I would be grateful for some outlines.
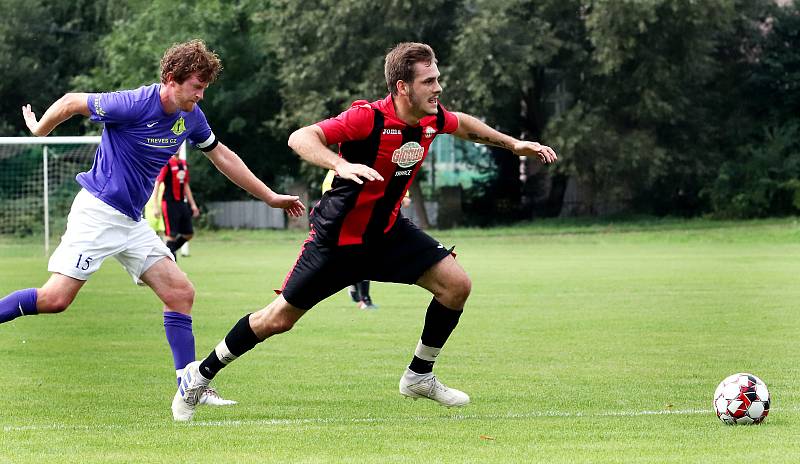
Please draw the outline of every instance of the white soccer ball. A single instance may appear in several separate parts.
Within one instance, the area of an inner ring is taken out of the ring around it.
[[[754,375],[746,373],[738,373],[728,377],[721,382],[714,393],[713,405],[719,419],[729,425],[748,425],[760,423],[768,416],[771,398],[767,387],[763,381]]]

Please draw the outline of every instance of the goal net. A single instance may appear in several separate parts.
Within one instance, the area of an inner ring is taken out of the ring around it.
[[[100,141],[100,136],[79,137],[0,137],[0,235],[21,237],[42,236],[45,254],[49,254],[51,239],[59,237],[65,229],[67,217],[72,200],[80,188],[75,179],[76,174],[87,170],[91,167],[96,149]]]

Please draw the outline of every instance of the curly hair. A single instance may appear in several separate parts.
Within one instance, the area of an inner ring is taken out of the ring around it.
[[[203,40],[195,39],[187,42],[174,44],[167,50],[161,60],[161,81],[166,82],[168,73],[172,73],[174,81],[180,85],[193,75],[197,75],[198,79],[209,84],[215,81],[222,68],[221,62],[217,54],[207,49]]]
[[[397,90],[396,83],[401,80],[405,82],[411,83],[415,77],[414,68],[414,63],[421,62],[429,64],[437,62],[433,49],[427,44],[411,42],[406,42],[398,44],[388,52],[385,58],[385,77],[388,89],[392,95],[397,95]]]

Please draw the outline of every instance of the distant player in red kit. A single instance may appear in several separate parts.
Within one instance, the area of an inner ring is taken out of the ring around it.
[[[399,392],[406,397],[430,399],[446,406],[462,406],[470,402],[468,394],[444,385],[432,372],[435,360],[458,322],[471,289],[471,280],[448,249],[415,226],[400,213],[401,204],[437,133],[450,133],[467,140],[506,148],[519,156],[535,156],[545,163],[556,162],[557,156],[551,148],[535,142],[521,141],[497,131],[472,116],[447,111],[438,101],[442,91],[436,57],[430,46],[419,43],[401,43],[392,49],[385,58],[385,77],[390,94],[384,99],[372,102],[358,101],[339,116],[297,130],[289,137],[289,146],[306,161],[336,172],[331,189],[325,193],[310,215],[311,231],[294,266],[286,277],[281,294],[264,309],[241,318],[205,360],[188,364],[172,403],[173,418],[186,421],[193,417],[199,394],[220,370],[270,336],[287,331],[317,303],[350,285],[362,280],[415,284],[430,291],[433,297],[427,310],[422,334],[410,363],[400,379]],[[327,148],[333,144],[339,144],[339,155]]]
[[[193,231],[192,218],[199,216],[199,210],[194,200],[189,181],[190,177],[187,163],[175,154],[161,170],[156,180],[154,191],[157,200],[154,212],[155,217],[163,216],[164,220],[166,244],[177,261],[177,251],[193,237]],[[162,199],[158,202],[158,191],[163,182],[164,188]]]

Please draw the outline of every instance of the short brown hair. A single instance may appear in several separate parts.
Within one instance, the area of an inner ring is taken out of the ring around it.
[[[219,57],[212,51],[208,50],[204,42],[198,38],[187,42],[174,44],[167,50],[161,60],[161,81],[166,82],[168,73],[172,73],[174,81],[180,85],[196,73],[199,80],[209,84],[215,81],[222,67]]]
[[[433,49],[427,44],[411,42],[404,42],[397,45],[388,52],[385,58],[385,77],[388,89],[393,96],[397,93],[396,83],[401,80],[405,82],[411,83],[415,77],[414,68],[415,63],[420,62],[428,63],[428,64],[437,62]]]

